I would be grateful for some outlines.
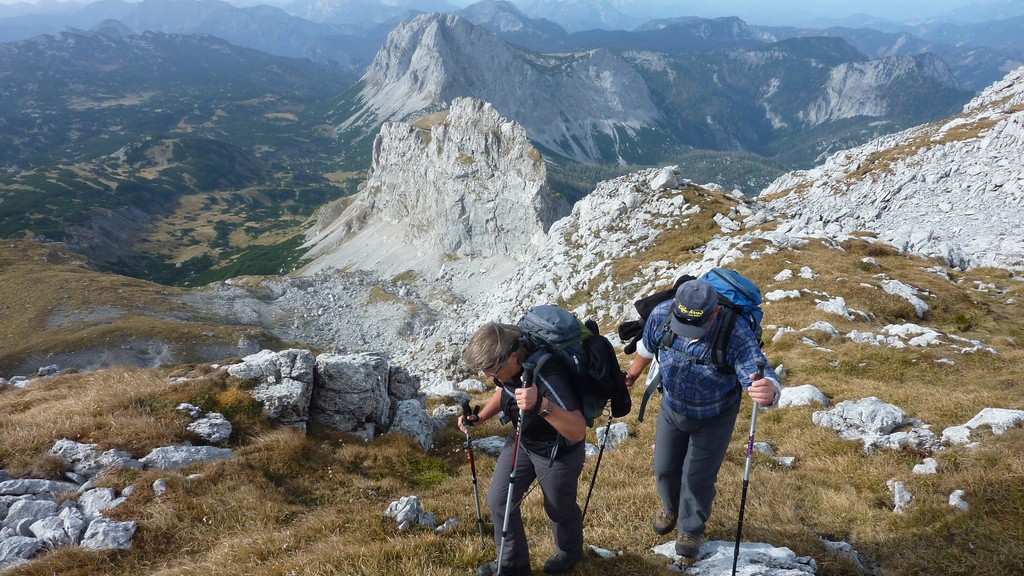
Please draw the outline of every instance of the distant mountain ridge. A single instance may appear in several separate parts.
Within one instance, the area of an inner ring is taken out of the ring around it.
[[[385,121],[408,119],[430,111],[446,108],[448,102],[459,96],[469,96],[489,101],[503,114],[526,125],[532,139],[546,149],[581,162],[612,161],[624,155],[636,160],[625,148],[643,134],[655,137],[659,113],[638,74],[620,57],[605,50],[550,56],[528,53],[499,39],[491,32],[457,16],[434,14],[420,16],[394,30],[355,90],[350,90],[350,114],[343,110],[334,120],[339,132],[366,139]]]
[[[671,53],[631,50],[618,53],[601,49],[544,55],[528,52],[503,41],[495,34],[456,15],[424,14],[396,28],[358,84],[337,100],[332,121],[342,139],[366,142],[382,122],[406,119],[445,108],[454,97],[467,96],[490,101],[501,114],[526,126],[530,136],[544,151],[579,162],[648,164],[686,147],[725,150],[748,150],[771,156],[788,149],[791,162],[806,164],[823,150],[839,148],[875,135],[873,126],[878,120],[904,127],[951,113],[968,99],[942,62],[931,55],[869,60],[839,38],[796,38],[747,50]],[[808,143],[805,137],[812,128],[820,133]]]

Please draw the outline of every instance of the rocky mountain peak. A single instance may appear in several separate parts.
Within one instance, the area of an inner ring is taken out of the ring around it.
[[[309,256],[317,259],[310,272],[329,267],[350,267],[399,272],[413,268],[428,278],[440,274],[444,265],[465,258],[523,261],[530,256],[541,238],[554,221],[568,213],[568,204],[553,194],[546,182],[546,169],[540,153],[531,144],[523,127],[500,116],[491,104],[472,98],[455,98],[450,109],[410,122],[385,123],[374,143],[372,163],[365,186],[348,207],[335,219],[327,209],[308,237]]]
[[[369,135],[379,122],[404,120],[444,108],[456,97],[469,96],[490,102],[501,115],[523,125],[533,141],[544,148],[584,163],[617,158],[619,146],[628,147],[631,140],[644,130],[655,130],[660,114],[643,79],[623,58],[604,49],[546,56],[529,53],[504,42],[492,32],[456,15],[425,14],[395,28],[363,77],[354,113],[337,121],[339,133],[357,129]]]

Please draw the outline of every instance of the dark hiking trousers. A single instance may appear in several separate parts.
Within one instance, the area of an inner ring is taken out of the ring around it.
[[[512,497],[512,509],[509,519],[509,529],[505,544],[504,558],[500,559],[503,566],[514,567],[529,566],[530,558],[529,548],[522,519],[520,501],[534,479],[538,479],[543,493],[545,511],[551,521],[556,551],[564,552],[570,555],[582,554],[583,539],[582,512],[577,502],[578,483],[585,459],[585,450],[582,444],[570,447],[561,447],[554,462],[546,456],[537,455],[520,446]],[[515,436],[513,432],[499,455],[487,495],[487,502],[492,514],[496,551],[500,549]]]
[[[657,427],[653,464],[657,490],[666,511],[678,515],[677,528],[680,534],[699,536],[704,534],[706,523],[711,514],[713,502],[717,493],[715,486],[720,468],[725,456],[738,415],[739,403],[714,418],[702,420],[690,419],[668,407],[663,397]]]

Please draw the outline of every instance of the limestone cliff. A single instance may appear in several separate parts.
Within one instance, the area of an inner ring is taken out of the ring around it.
[[[546,169],[541,155],[531,144],[523,127],[502,117],[485,101],[457,97],[448,111],[427,116],[413,123],[395,122],[385,124],[374,142],[372,165],[363,189],[339,216],[325,216],[307,236],[308,257],[317,259],[307,272],[328,268],[362,268],[394,273],[412,269],[433,278],[444,265],[466,257],[525,261],[553,222],[568,213],[569,206],[546,186]]]

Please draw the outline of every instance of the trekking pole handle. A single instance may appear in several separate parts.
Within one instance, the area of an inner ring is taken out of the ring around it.
[[[471,427],[477,422],[477,419],[471,420],[468,418],[471,416],[477,416],[481,408],[479,405],[471,409],[469,400],[463,400],[461,404],[463,415],[464,426]]]
[[[530,387],[533,383],[536,366],[536,362],[523,362],[523,371],[522,388],[526,388]]]

